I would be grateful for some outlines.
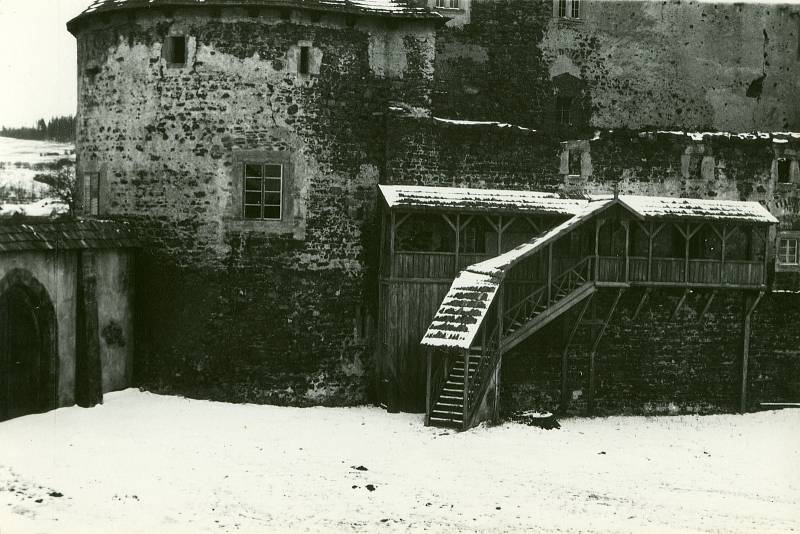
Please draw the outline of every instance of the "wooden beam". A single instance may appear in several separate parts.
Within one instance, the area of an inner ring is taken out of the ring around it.
[[[630,259],[630,255],[629,251],[630,247],[630,225],[628,221],[622,221],[622,225],[624,226],[625,230],[625,267],[624,280],[626,283],[629,281]]]
[[[469,374],[470,354],[469,349],[465,349],[463,354],[464,358],[464,389],[463,394],[462,417],[462,430],[468,430],[468,422],[470,414],[469,399]]]
[[[636,319],[643,308],[649,297],[653,288],[647,287],[644,291],[641,298],[639,303],[636,308],[632,317],[632,321]]]
[[[432,394],[431,390],[432,386],[431,379],[432,381],[432,351],[431,347],[426,347],[427,367],[427,376],[426,399],[426,405],[425,426],[430,426],[430,420],[432,405]]]
[[[743,345],[742,350],[741,371],[740,398],[739,413],[746,413],[747,409],[747,393],[748,377],[749,351],[751,328],[751,316],[764,294],[762,290],[755,299],[748,296],[745,300],[745,312],[742,327],[742,341]]]
[[[390,217],[390,259],[389,276],[393,277],[395,273],[394,270],[394,261],[396,245],[396,213],[392,210]]]
[[[461,232],[461,228],[460,213],[456,213],[455,234],[455,242],[454,271],[455,269],[454,276],[457,276],[460,271],[458,265],[459,267],[460,242]]]
[[[591,295],[586,300],[571,328],[562,352],[561,373],[561,404],[560,409],[563,414],[567,411],[569,403],[569,396],[567,390],[568,362],[568,350],[578,330],[582,323],[583,318],[593,299],[593,295]]]
[[[717,294],[717,290],[713,290],[706,301],[698,318],[698,322],[702,322],[706,314],[714,300]]]
[[[379,269],[379,273],[382,273],[385,268],[385,256],[387,255],[387,251],[385,250],[387,238],[386,233],[387,224],[386,223],[386,213],[381,210],[380,219],[380,236]]]
[[[548,307],[552,301],[552,283],[553,275],[552,277],[553,263],[553,246],[552,241],[548,246],[548,254],[547,293],[547,301]]]
[[[495,378],[494,382],[495,386],[494,391],[494,401],[492,417],[492,423],[497,425],[500,421],[499,411],[500,401],[500,396],[499,384],[501,375],[502,357],[501,357],[496,367],[495,372]]]
[[[690,289],[685,289],[669,319],[670,322],[676,318],[678,313],[683,305],[690,292]]]
[[[541,228],[539,224],[537,224],[533,218],[529,216],[525,216],[525,220],[530,224],[538,236],[541,232]]]
[[[590,416],[594,411],[594,396],[596,367],[595,364],[597,348],[612,318],[618,303],[625,289],[618,289],[615,299],[603,324],[593,343],[589,357],[589,383],[587,395],[587,411]]]

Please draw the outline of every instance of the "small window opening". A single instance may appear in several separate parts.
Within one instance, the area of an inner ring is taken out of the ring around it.
[[[572,123],[571,117],[572,97],[560,96],[556,100],[556,111],[558,123],[562,125],[571,125]]]
[[[565,18],[567,15],[567,4],[566,0],[558,0],[558,16],[561,18]]]
[[[310,46],[300,46],[300,53],[298,71],[301,74],[309,75],[310,69]]]
[[[569,15],[573,18],[580,18],[580,0],[572,0],[571,7],[571,15]]]
[[[798,238],[782,238],[779,240],[778,253],[778,259],[779,263],[787,265],[796,265],[800,264],[800,258],[798,254]]]
[[[186,46],[186,36],[172,36],[167,38],[166,47],[166,59],[169,64],[178,65],[184,65],[186,62],[187,53]]]
[[[280,220],[282,216],[282,202],[283,166],[279,164],[266,164],[246,163],[244,167],[244,218],[250,220]]]
[[[777,163],[778,181],[780,183],[791,183],[790,171],[790,167],[791,161],[788,159],[779,159]]]
[[[95,172],[84,173],[83,190],[83,202],[85,215],[99,215],[99,173]]]

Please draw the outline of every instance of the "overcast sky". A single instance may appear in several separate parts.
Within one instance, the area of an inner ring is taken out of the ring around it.
[[[90,4],[92,0],[0,0],[0,126],[30,126],[39,118],[76,114],[76,51],[75,40],[66,30],[66,22],[78,14]]]

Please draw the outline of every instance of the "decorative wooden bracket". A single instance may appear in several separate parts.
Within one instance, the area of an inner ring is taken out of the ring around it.
[[[649,298],[649,297],[652,292],[652,288],[647,287],[644,291],[631,319],[635,320],[639,315],[644,306]]]
[[[704,318],[715,298],[717,294],[717,290],[713,290],[706,301],[698,318],[698,322],[702,322]]]

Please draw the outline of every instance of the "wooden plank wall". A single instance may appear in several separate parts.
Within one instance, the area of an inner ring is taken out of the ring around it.
[[[452,281],[415,281],[401,280],[393,281],[383,280],[381,284],[381,351],[378,357],[378,372],[388,408],[409,412],[425,412],[426,366],[425,352],[420,342],[451,285]]]

